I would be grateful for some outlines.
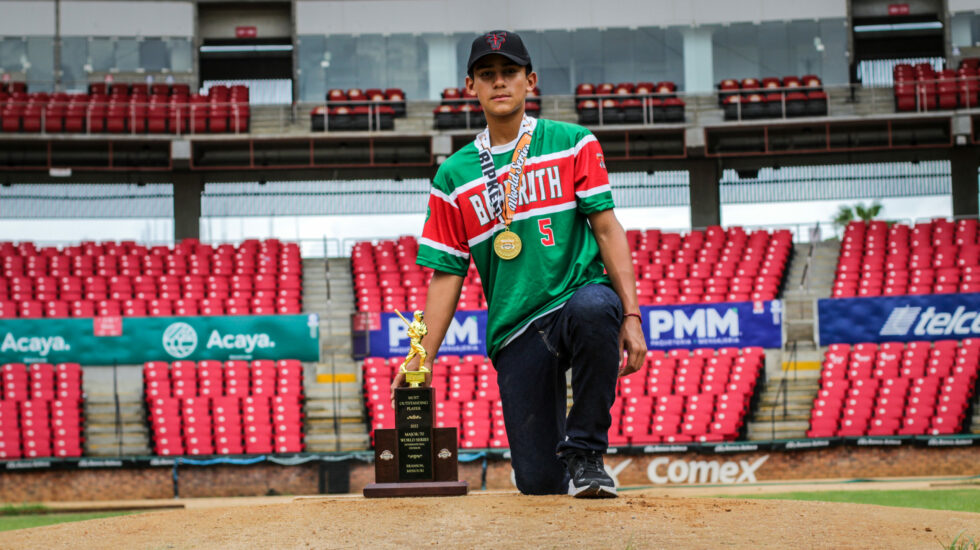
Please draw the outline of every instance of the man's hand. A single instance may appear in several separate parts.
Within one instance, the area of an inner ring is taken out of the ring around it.
[[[393,409],[394,407],[394,393],[396,388],[406,386],[405,378],[405,374],[399,371],[396,374],[391,385],[391,398]],[[417,371],[419,368],[419,357],[415,355],[406,367],[407,371]],[[432,379],[432,364],[428,364],[427,367],[430,372],[426,374],[424,383],[421,387],[427,387],[431,385]]]
[[[638,371],[643,366],[645,359],[647,347],[640,320],[633,316],[625,317],[620,329],[619,338],[619,346],[621,357],[624,350],[627,354],[625,361],[621,366],[619,376],[624,377]]]

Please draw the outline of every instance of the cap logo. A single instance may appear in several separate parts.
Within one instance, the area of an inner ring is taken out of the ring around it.
[[[505,32],[501,32],[499,33],[488,33],[485,38],[488,45],[495,51],[499,50],[505,42],[507,33]]]

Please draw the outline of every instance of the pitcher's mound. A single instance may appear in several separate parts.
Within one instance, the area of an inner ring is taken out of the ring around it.
[[[156,512],[7,532],[0,539],[1,548],[412,548],[420,547],[511,548],[774,548],[873,548],[906,549],[939,548],[962,531],[974,537],[980,535],[980,514],[849,504],[793,501],[755,501],[722,499],[666,498],[650,492],[629,492],[617,499],[588,501],[564,497],[534,497],[498,493],[446,498],[373,499],[344,497],[300,498],[290,503]]]

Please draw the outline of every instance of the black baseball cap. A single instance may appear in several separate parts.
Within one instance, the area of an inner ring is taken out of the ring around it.
[[[527,67],[529,73],[531,69],[531,57],[518,33],[500,30],[496,30],[485,33],[474,40],[471,47],[471,51],[467,65],[467,74],[472,76],[473,66],[478,60],[488,55],[499,54],[519,65]]]

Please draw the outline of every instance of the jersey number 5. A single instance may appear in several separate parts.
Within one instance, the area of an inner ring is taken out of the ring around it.
[[[539,231],[542,236],[541,243],[545,246],[555,246],[554,234],[550,226],[551,226],[551,218],[543,218],[538,221]]]

